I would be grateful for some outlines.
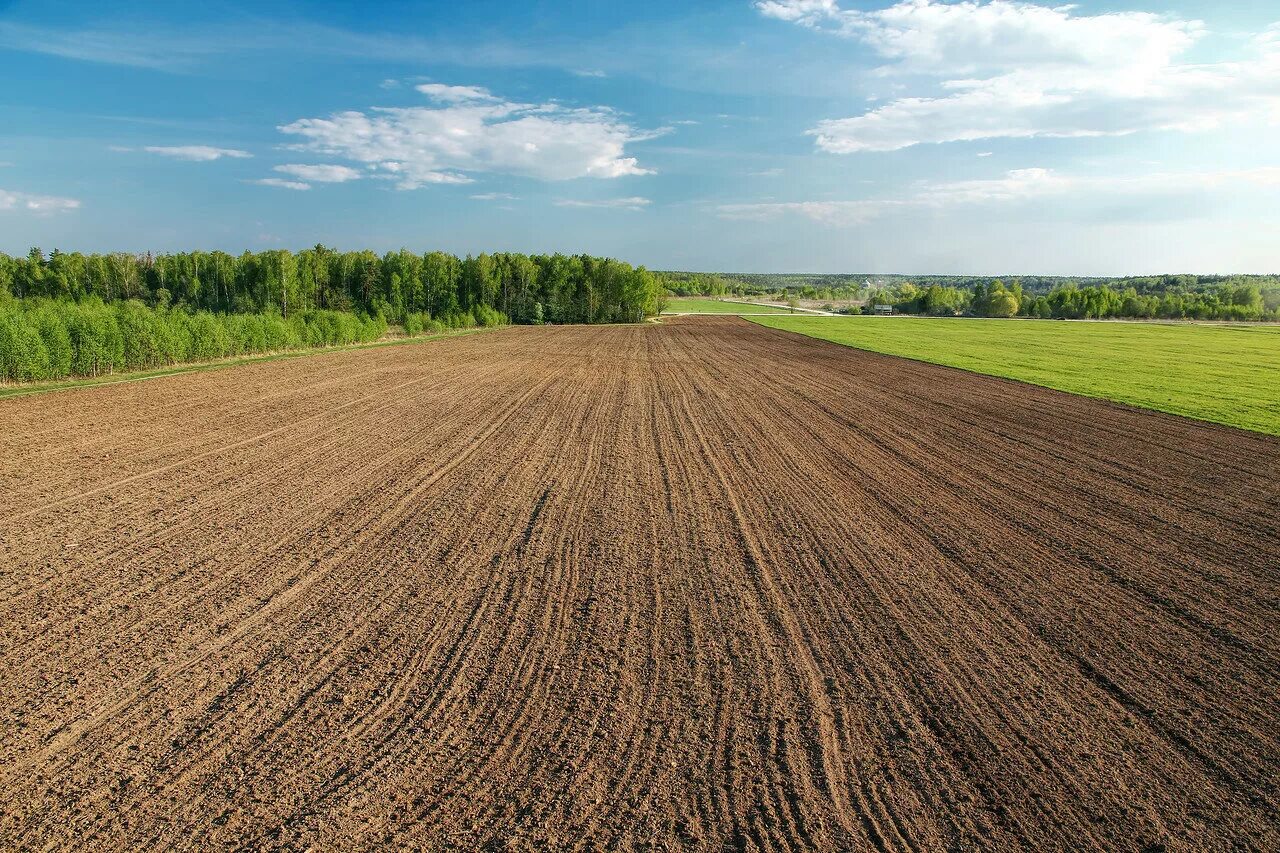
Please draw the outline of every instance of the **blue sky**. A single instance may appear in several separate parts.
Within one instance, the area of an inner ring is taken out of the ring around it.
[[[301,248],[319,241],[338,248],[551,251],[602,253],[657,268],[716,270],[1088,275],[1163,272],[1280,272],[1280,2],[1082,3],[1069,7],[1019,2],[851,2],[847,0],[391,3],[113,3],[0,1],[0,250],[144,250]]]

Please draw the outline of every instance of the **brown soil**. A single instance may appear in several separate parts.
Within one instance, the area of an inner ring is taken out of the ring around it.
[[[698,318],[640,327],[516,329],[423,345],[333,354],[0,402],[0,848],[595,849],[1280,849],[1280,443],[1274,439],[814,341],[731,319]]]

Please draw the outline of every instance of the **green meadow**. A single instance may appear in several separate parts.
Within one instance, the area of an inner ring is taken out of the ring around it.
[[[1280,436],[1280,327],[1116,322],[1063,322],[1032,320],[982,320],[904,317],[812,317],[791,316],[753,319],[757,323],[854,347],[1032,383],[1051,388]]]
[[[741,315],[746,314],[789,314],[789,309],[772,306],[723,301],[709,298],[687,297],[672,297],[668,299],[663,313],[708,313]]]

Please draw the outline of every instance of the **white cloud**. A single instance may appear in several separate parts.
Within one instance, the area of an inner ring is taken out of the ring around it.
[[[1121,135],[1145,130],[1196,131],[1251,118],[1280,120],[1280,40],[1275,27],[1255,37],[1249,59],[1198,65],[1181,59],[1205,32],[1201,22],[1137,12],[1077,15],[1073,6],[1046,7],[1016,0],[946,3],[929,0],[903,0],[890,8],[865,12],[840,8],[835,2],[781,1],[756,4],[763,14],[856,39],[890,62],[880,72],[889,75],[929,75],[943,92],[899,98],[857,116],[823,121],[810,131],[821,149],[836,153],[896,150],[919,144],[995,138],[1066,137]]]
[[[48,215],[78,209],[81,204],[80,200],[63,197],[39,195],[0,189],[0,211],[14,211],[23,210],[35,213],[39,215]]]
[[[511,194],[498,192],[491,192],[480,194],[474,194],[470,196],[471,199],[484,201],[507,200],[518,200],[518,197]]]
[[[604,78],[608,76],[603,70],[595,69],[575,69],[570,72],[576,76],[587,78]]]
[[[455,86],[433,83],[415,85],[416,90],[439,102],[450,103],[481,102],[495,102],[499,100],[486,89],[481,87],[465,86]]]
[[[301,137],[306,141],[288,146],[296,150],[341,157],[364,165],[378,176],[394,180],[400,189],[414,189],[431,183],[471,183],[470,172],[514,174],[547,181],[567,180],[582,177],[611,178],[652,173],[626,154],[627,144],[652,138],[664,131],[639,132],[608,108],[569,108],[553,103],[534,105],[505,101],[478,87],[425,84],[415,87],[437,103],[433,107],[375,108],[368,112],[346,111],[323,118],[304,118],[279,128],[282,132]]]
[[[556,206],[578,208],[590,208],[621,209],[637,211],[651,204],[651,200],[643,197],[629,197],[612,199],[590,200],[559,199],[554,202]]]
[[[838,20],[841,13],[835,0],[765,0],[754,4],[765,16],[793,22],[807,26],[816,27],[827,21]]]
[[[283,164],[273,167],[275,171],[291,175],[304,181],[323,183],[339,183],[359,179],[364,176],[359,170],[346,166],[334,164]]]
[[[204,162],[217,160],[224,157],[233,158],[248,158],[253,157],[249,152],[237,149],[222,148],[203,145],[190,145],[186,146],[145,146],[142,150],[151,153],[182,160],[197,162]],[[127,150],[119,147],[112,150]]]
[[[993,152],[988,151],[986,152],[979,152],[976,156],[979,158],[985,158],[993,156]]]
[[[303,191],[311,189],[310,184],[304,182],[289,180],[281,178],[268,177],[264,178],[246,181],[249,183],[264,186]]]
[[[789,216],[799,216],[828,225],[860,225],[895,210],[939,209],[968,205],[999,205],[1072,197],[1104,202],[1120,198],[1151,196],[1228,188],[1234,193],[1239,187],[1280,187],[1280,167],[1262,167],[1250,169],[1185,172],[1160,172],[1134,176],[1065,175],[1042,167],[1009,171],[999,178],[918,184],[914,193],[903,198],[836,201],[769,202],[719,205],[715,210],[722,219],[769,221]]]
[[[1049,169],[1041,168],[1030,168],[1010,171],[1000,178],[926,184],[920,195],[915,199],[915,203],[937,206],[960,203],[1007,202],[1062,193],[1080,185],[1081,179],[1074,179],[1062,176]]]

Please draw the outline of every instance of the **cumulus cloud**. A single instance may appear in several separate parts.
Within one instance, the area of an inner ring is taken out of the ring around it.
[[[202,145],[188,145],[186,146],[145,146],[142,150],[151,153],[182,160],[197,162],[204,162],[217,160],[224,157],[231,158],[249,158],[253,155],[244,150],[224,148]],[[114,150],[128,150],[118,148]]]
[[[835,0],[766,0],[755,4],[764,16],[801,24],[805,26],[816,27],[828,22],[839,20],[842,14]]]
[[[863,11],[842,8],[833,0],[776,0],[756,4],[762,14],[856,40],[887,61],[880,73],[914,79],[923,75],[934,80],[929,94],[900,97],[854,117],[825,120],[809,131],[821,149],[836,153],[897,150],[919,144],[995,138],[1075,137],[1129,134],[1144,130],[1189,131],[1213,128],[1244,118],[1280,119],[1280,40],[1274,27],[1254,37],[1248,57],[1229,62],[1194,64],[1183,58],[1205,32],[1202,22],[1138,12],[1111,12],[1082,16],[1072,6],[1043,6],[1017,0],[945,3],[928,0],[904,0],[886,9]]]
[[[894,210],[942,209],[968,205],[1012,204],[1071,197],[1105,201],[1128,197],[1140,197],[1239,187],[1280,187],[1280,166],[1248,169],[1189,172],[1163,172],[1119,177],[1109,176],[1067,175],[1043,167],[1013,170],[995,178],[917,184],[914,192],[902,198],[841,201],[768,202],[719,205],[716,210],[721,219],[768,221],[791,216],[800,216],[826,225],[858,225],[880,217]]]
[[[41,215],[49,215],[78,209],[82,203],[78,200],[64,197],[40,195],[0,189],[0,211],[26,211]]]
[[[273,170],[286,174],[291,175],[304,181],[323,183],[340,183],[360,179],[364,175],[358,170],[347,166],[334,164],[284,164],[275,166]]]
[[[249,183],[264,186],[300,191],[311,190],[311,185],[301,181],[297,181],[280,178],[269,177],[247,181]]]
[[[639,197],[627,197],[609,199],[589,200],[559,199],[554,202],[556,206],[578,208],[592,208],[640,210],[652,203],[650,199]]]
[[[289,148],[346,159],[365,166],[374,176],[394,180],[399,189],[413,189],[430,184],[460,184],[473,182],[469,173],[504,173],[553,182],[581,177],[610,178],[653,173],[626,154],[626,145],[656,136],[664,131],[640,132],[608,108],[569,108],[555,103],[525,104],[502,100],[480,87],[431,84],[415,87],[433,101],[432,106],[391,108],[340,112],[325,118],[304,118],[278,128],[284,133],[303,139]]]

